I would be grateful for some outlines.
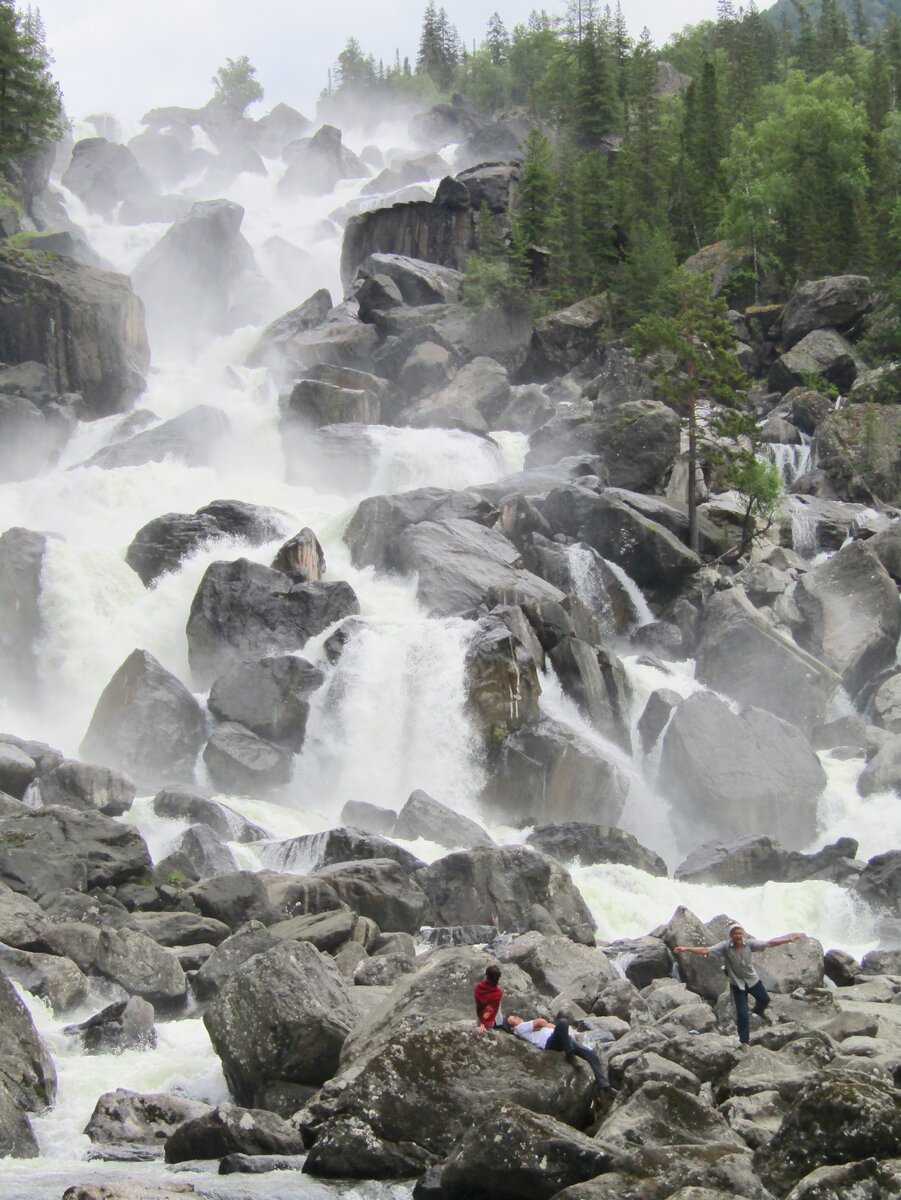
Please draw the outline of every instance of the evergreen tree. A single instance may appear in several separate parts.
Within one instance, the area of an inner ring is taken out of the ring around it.
[[[697,511],[697,472],[700,434],[698,408],[702,401],[715,401],[733,408],[747,382],[734,354],[734,334],[727,318],[725,302],[710,297],[710,282],[707,276],[693,276],[681,268],[672,277],[664,313],[648,316],[632,330],[632,340],[638,355],[659,355],[652,370],[663,398],[680,413],[685,423],[688,439],[688,493],[689,545],[697,553],[699,546]]]
[[[507,62],[510,39],[499,13],[494,12],[489,20],[486,38],[486,44],[491,62],[497,67]]]
[[[621,107],[617,87],[613,47],[603,23],[597,21],[586,28],[575,52],[576,56],[575,86],[571,112],[571,119],[574,136],[581,145],[590,148],[598,145],[604,136],[618,130],[621,124]]]
[[[256,73],[247,56],[244,55],[237,59],[227,58],[225,64],[219,68],[212,78],[214,86],[214,98],[225,107],[237,114],[243,114],[248,106],[261,100],[265,91],[255,77]]]
[[[634,49],[630,62],[625,124],[626,130],[620,154],[617,209],[621,221],[643,220],[654,226],[660,221],[662,208],[663,164],[661,150],[660,100],[657,91],[658,76],[656,52],[651,41],[649,31],[645,29]]]
[[[721,163],[725,150],[725,142],[716,68],[711,59],[706,59],[699,79],[690,84],[683,98],[683,123],[679,156],[674,167],[687,248],[698,249],[712,240],[722,214],[724,191]]]
[[[13,3],[0,3],[0,159],[5,159],[31,150],[56,139],[62,133],[62,112],[60,91],[47,69],[50,60],[41,26],[17,13]]]

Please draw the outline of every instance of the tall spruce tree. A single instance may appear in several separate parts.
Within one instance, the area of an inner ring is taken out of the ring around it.
[[[688,489],[689,547],[697,553],[699,547],[696,480],[700,438],[699,408],[703,401],[714,401],[732,407],[748,384],[734,353],[734,333],[727,319],[725,302],[711,297],[709,277],[695,276],[680,268],[672,277],[663,313],[648,316],[632,330],[632,340],[637,353],[642,356],[657,355],[652,371],[662,396],[683,417],[688,437]]]
[[[5,0],[0,5],[0,159],[6,159],[29,151],[56,139],[62,132],[62,111],[60,90],[48,71],[49,57],[41,26],[29,21],[16,11],[14,4]]]

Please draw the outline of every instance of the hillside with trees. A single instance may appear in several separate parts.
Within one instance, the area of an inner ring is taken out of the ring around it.
[[[785,297],[797,282],[824,274],[868,273],[882,290],[870,324],[868,349],[879,358],[901,351],[897,314],[901,253],[901,20],[888,9],[881,21],[865,6],[866,20],[850,21],[839,0],[823,0],[816,15],[802,6],[797,31],[750,4],[744,9],[722,0],[715,19],[687,27],[663,48],[655,46],[647,29],[632,37],[620,5],[613,10],[582,0],[557,17],[542,10],[509,32],[495,12],[480,46],[465,48],[441,8],[427,7],[415,69],[407,58],[386,69],[349,42],[323,99],[331,107],[347,92],[397,100],[439,101],[460,92],[484,114],[526,113],[533,128],[521,146],[522,178],[509,230],[488,230],[468,272],[471,297],[506,288],[528,294],[537,315],[601,291],[609,294],[611,329],[619,333],[656,308],[675,265],[713,243],[726,240],[735,257],[722,295],[737,305]]]

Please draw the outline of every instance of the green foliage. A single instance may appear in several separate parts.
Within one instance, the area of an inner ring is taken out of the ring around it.
[[[693,275],[681,268],[674,273],[666,290],[661,297],[662,311],[645,317],[632,329],[632,342],[639,357],[654,356],[650,370],[662,398],[681,414],[686,424],[689,444],[688,468],[689,490],[689,542],[692,549],[698,550],[696,478],[698,443],[702,433],[698,411],[700,403],[713,401],[735,409],[749,384],[734,354],[734,335],[727,318],[724,301],[710,297],[710,279],[705,275]],[[749,426],[746,420],[742,425],[743,430]]]
[[[212,79],[214,86],[214,97],[225,107],[238,114],[243,114],[249,105],[261,101],[265,91],[255,77],[256,71],[245,54],[237,59],[227,58],[225,64],[217,70]]]
[[[838,388],[824,377],[821,372],[814,370],[800,372],[803,387],[833,400],[837,399],[840,393]]]
[[[797,72],[791,73],[786,85],[771,95],[774,110],[750,129],[739,126],[733,131],[731,152],[724,164],[729,195],[720,232],[737,243],[752,245],[758,258],[779,262],[789,279],[843,273],[858,264],[866,242],[866,202],[869,180],[864,158],[868,128],[865,109],[853,99],[851,79],[826,74],[808,82]]]
[[[436,8],[434,0],[430,0],[424,13],[417,62],[417,71],[428,76],[441,88],[447,88],[452,80],[455,67],[462,58],[462,44],[456,28],[452,25],[444,8]]]
[[[18,13],[11,3],[0,3],[0,161],[23,154],[57,139],[63,131],[61,97],[58,85],[54,82],[48,68],[50,60],[39,15]]]

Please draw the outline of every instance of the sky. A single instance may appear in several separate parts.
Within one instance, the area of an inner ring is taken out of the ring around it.
[[[365,51],[390,62],[396,49],[414,59],[426,0],[36,0],[47,29],[48,44],[55,57],[54,74],[62,86],[67,112],[73,119],[101,111],[136,120],[150,107],[169,104],[195,106],[204,103],[212,93],[211,77],[227,57],[249,56],[267,95],[251,113],[256,116],[281,100],[314,117],[316,100],[326,81],[326,74],[350,35],[359,39]],[[658,46],[685,24],[715,17],[716,0],[621,0],[630,31],[635,36],[647,24]],[[443,0],[444,7],[468,45],[483,38],[488,17],[496,8],[508,28],[527,19],[534,7],[545,7],[552,15],[565,12],[565,0]]]

